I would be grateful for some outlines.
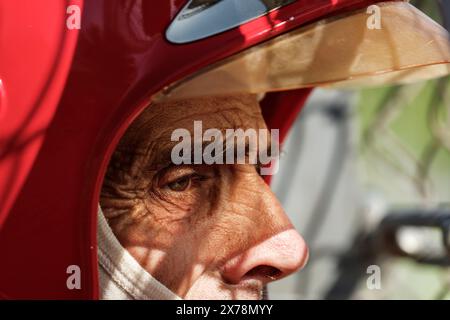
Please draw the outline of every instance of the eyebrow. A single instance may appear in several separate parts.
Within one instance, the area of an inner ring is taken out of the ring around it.
[[[148,170],[160,170],[170,166],[174,165],[171,158],[172,149],[180,142],[172,141],[166,144],[154,157],[150,157],[152,162],[148,164]],[[265,147],[261,149],[257,141],[257,150],[255,150],[257,157],[256,164],[260,164],[260,160],[258,155],[262,152],[266,152],[267,156],[271,157],[271,139],[268,139]],[[203,161],[203,153],[206,147],[210,145],[215,143],[215,141],[202,141],[201,147],[202,153],[202,164],[206,164]],[[233,143],[234,148],[233,152],[233,156],[235,164],[237,164],[238,148],[238,144],[235,140]],[[191,143],[191,149],[190,154],[191,164],[195,165],[194,161],[195,157],[195,143]],[[246,140],[245,138],[244,153],[245,157],[250,155],[250,144],[247,138]],[[222,151],[223,157],[223,163],[226,164],[227,143],[223,140],[223,147]]]
[[[172,151],[176,144],[180,143],[175,141],[170,141],[169,143],[165,144],[163,148],[162,149],[158,151],[157,155],[153,157],[149,157],[151,158],[153,163],[148,165],[156,170],[160,170],[174,164],[173,163],[171,157],[171,155]]]

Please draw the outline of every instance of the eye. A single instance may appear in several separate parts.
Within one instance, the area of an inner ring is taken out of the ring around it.
[[[207,167],[179,166],[172,166],[162,169],[156,176],[156,183],[159,189],[170,192],[187,192],[192,190],[190,189],[194,189],[198,190],[203,184],[213,176],[211,172],[212,168],[211,167]]]
[[[190,187],[191,183],[191,176],[186,176],[175,181],[168,183],[167,186],[170,190],[177,192],[181,192],[184,191]]]

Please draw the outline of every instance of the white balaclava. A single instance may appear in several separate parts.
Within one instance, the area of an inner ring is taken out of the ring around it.
[[[100,299],[111,300],[174,300],[181,298],[178,296],[149,274],[129,253],[119,242],[112,231],[99,206],[98,215],[98,251],[99,271]]]

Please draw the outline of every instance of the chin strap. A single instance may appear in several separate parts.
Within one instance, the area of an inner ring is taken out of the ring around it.
[[[128,299],[143,300],[178,300],[180,298],[152,276],[139,264],[119,242],[113,233],[99,206],[98,215],[98,252],[99,270],[100,298],[108,300]]]

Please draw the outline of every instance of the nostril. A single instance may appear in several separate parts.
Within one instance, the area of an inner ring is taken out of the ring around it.
[[[266,282],[273,281],[281,277],[282,275],[282,271],[274,267],[265,265],[258,265],[260,266],[255,267],[246,273],[244,277],[248,279],[249,278],[255,278],[260,279]]]
[[[250,248],[238,255],[226,261],[221,269],[221,274],[224,281],[231,284],[237,284],[243,280],[258,280],[267,283],[282,278],[291,274],[303,266],[306,261],[308,255],[308,251],[303,239],[294,229],[289,229],[282,232],[278,233]]]

